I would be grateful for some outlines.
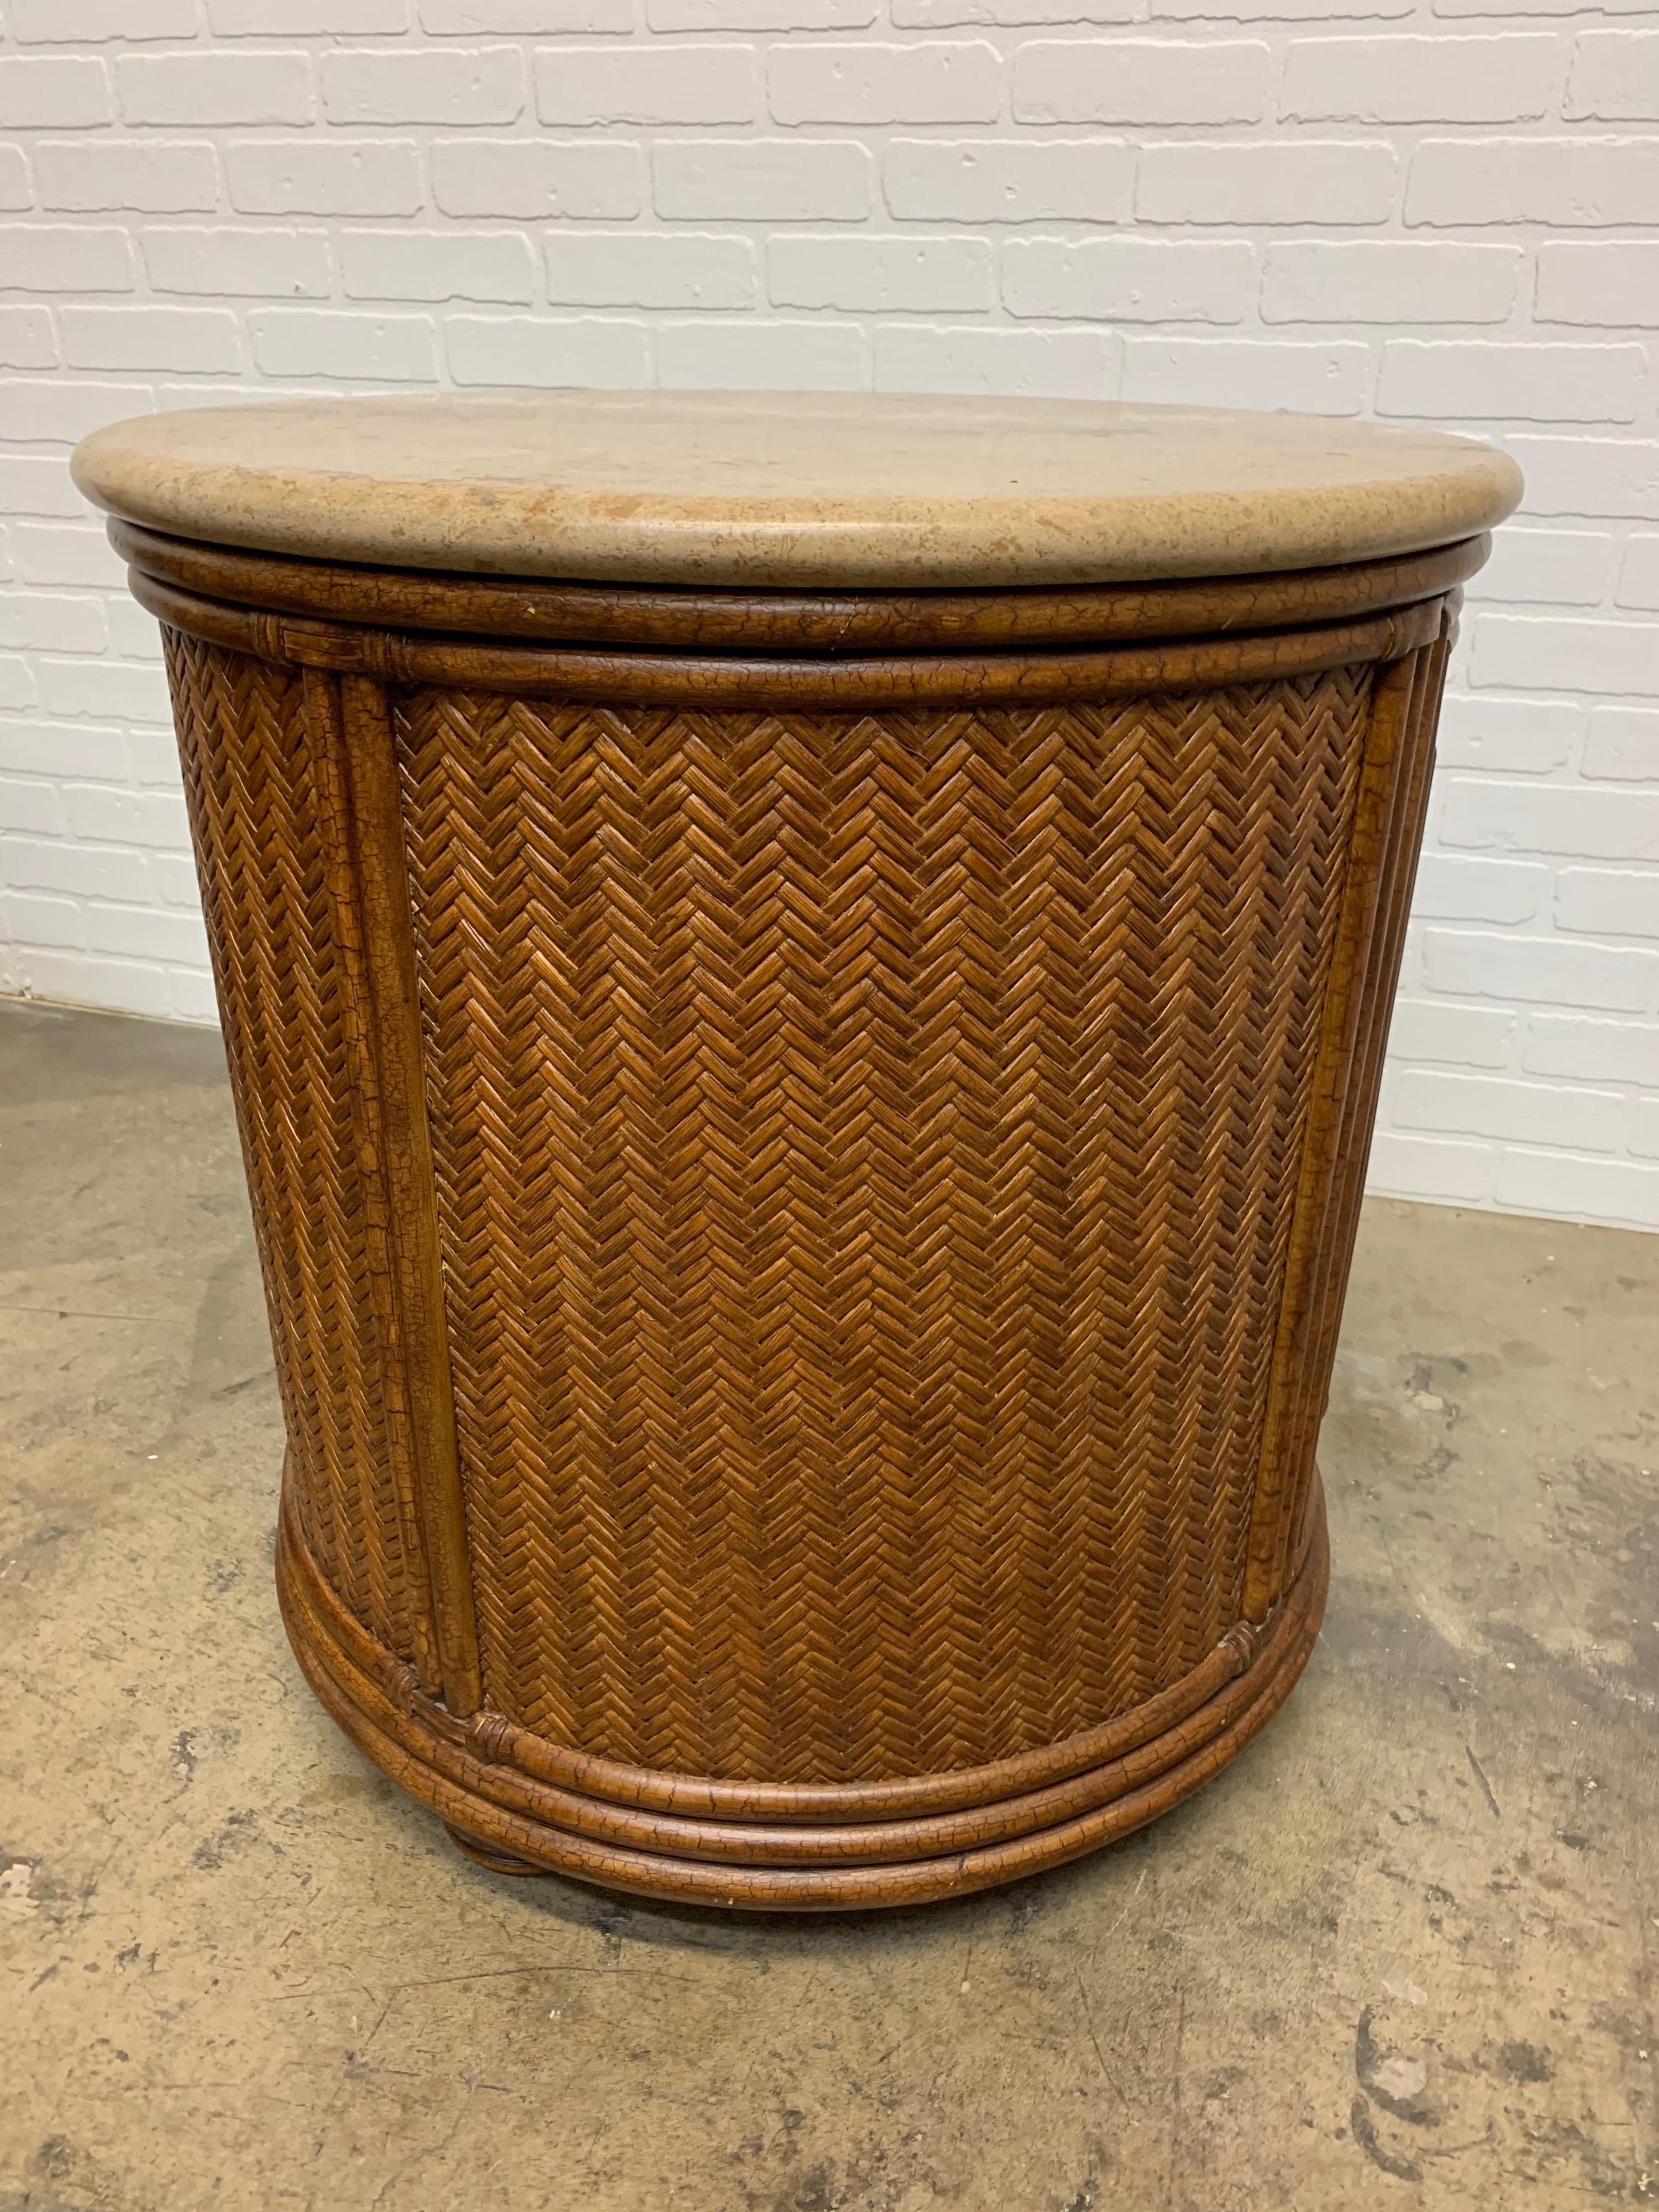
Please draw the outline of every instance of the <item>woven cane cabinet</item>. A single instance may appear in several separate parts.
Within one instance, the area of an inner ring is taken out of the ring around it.
[[[1279,417],[1033,403],[613,394],[264,404],[118,424],[76,456],[143,604],[161,618],[289,1431],[277,1583],[299,1662],[343,1729],[487,1864],[720,1905],[830,1909],[939,1899],[1052,1866],[1128,1832],[1218,1771],[1278,1709],[1317,1633],[1328,1565],[1314,1443],[1332,1364],[1458,593],[1517,489],[1507,461],[1464,441]]]

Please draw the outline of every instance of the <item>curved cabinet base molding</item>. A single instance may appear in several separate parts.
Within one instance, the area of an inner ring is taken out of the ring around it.
[[[1234,1629],[1194,1681],[1114,1722],[1112,1734],[1133,1747],[1104,1761],[1091,1759],[1090,1735],[1042,1748],[1038,1756],[1065,1778],[1008,1796],[999,1787],[1013,1762],[921,1781],[956,1783],[956,1809],[931,1818],[881,1819],[891,1788],[881,1784],[793,1792],[800,1808],[792,1820],[779,1805],[769,1819],[719,1820],[658,1813],[613,1798],[549,1784],[500,1749],[514,1731],[489,1713],[461,1723],[422,1695],[409,1668],[370,1641],[331,1596],[286,1504],[278,1535],[277,1586],[290,1640],[313,1690],[348,1736],[374,1764],[440,1816],[459,1850],[489,1871],[518,1876],[552,1874],[659,1900],[754,1911],[826,1912],[928,1903],[988,1889],[1054,1868],[1121,1838],[1168,1811],[1228,1765],[1278,1711],[1307,1664],[1323,1614],[1329,1573],[1322,1492],[1316,1474],[1310,1538],[1286,1596],[1261,1630]],[[730,1791],[703,1778],[671,1777],[684,1800],[708,1802]],[[841,1800],[840,1818],[826,1818],[824,1798]],[[1158,1708],[1186,1709],[1161,1725]]]

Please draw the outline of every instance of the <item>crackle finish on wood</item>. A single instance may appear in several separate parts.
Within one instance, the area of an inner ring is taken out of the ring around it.
[[[1328,1377],[1419,836],[1455,590],[1480,545],[1309,577],[1137,592],[896,602],[850,659],[813,641],[836,611],[817,594],[792,638],[789,598],[547,588],[493,639],[455,634],[488,599],[438,577],[394,589],[408,629],[366,619],[362,572],[219,553],[118,526],[141,599],[161,615],[291,1435],[278,1587],[307,1676],[343,1727],[489,1864],[717,1904],[828,1911],[958,1893],[1060,1863],[1154,1817],[1236,1753],[1289,1692],[1318,1627],[1326,1562],[1313,1444]]]

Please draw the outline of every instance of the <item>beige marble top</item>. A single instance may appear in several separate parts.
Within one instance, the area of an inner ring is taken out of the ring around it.
[[[1326,418],[1169,407],[988,398],[802,394],[527,392],[266,402],[139,416],[83,440],[72,463],[81,489],[116,514],[167,532],[237,546],[411,568],[687,585],[912,586],[1054,584],[1297,568],[1420,550],[1483,531],[1514,509],[1522,483],[1516,465],[1494,448],[1443,434]]]

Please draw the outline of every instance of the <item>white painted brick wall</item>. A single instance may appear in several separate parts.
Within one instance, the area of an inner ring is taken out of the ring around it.
[[[117,416],[250,392],[530,384],[862,387],[1121,396],[1433,421],[1499,438],[1528,474],[1527,508],[1473,590],[1455,672],[1371,1174],[1378,1188],[1455,1201],[1659,1226],[1659,21],[1646,0],[7,0],[0,66],[0,988],[207,1021],[211,993],[154,632],[64,468],[74,440]]]

